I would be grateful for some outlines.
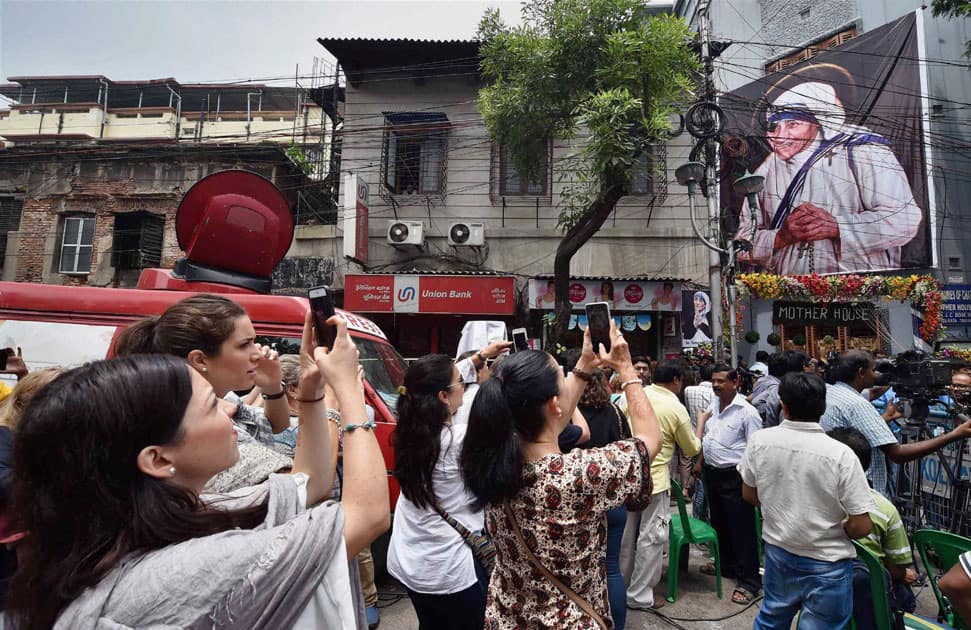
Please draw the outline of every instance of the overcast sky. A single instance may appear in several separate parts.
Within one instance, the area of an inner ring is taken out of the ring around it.
[[[316,41],[316,37],[401,37],[447,39],[471,38],[486,7],[499,7],[507,21],[517,22],[521,6],[519,0],[449,0],[427,1],[399,0],[234,1],[198,0],[168,1],[119,0],[110,2],[90,1],[0,0],[0,82],[11,76],[70,74],[103,75],[116,80],[128,80],[171,77],[183,82],[222,81],[289,77],[290,85],[298,63],[301,75],[309,73],[315,57],[330,57]]]

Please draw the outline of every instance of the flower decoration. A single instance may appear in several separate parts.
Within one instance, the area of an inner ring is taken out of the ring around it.
[[[760,272],[737,275],[740,295],[749,295],[758,299],[806,299],[812,302],[841,302],[885,298],[903,302],[908,301],[913,308],[923,313],[923,322],[920,328],[921,337],[930,344],[943,339],[945,329],[941,320],[943,298],[941,282],[929,275],[887,276],[854,274],[821,276],[817,274],[784,276]]]

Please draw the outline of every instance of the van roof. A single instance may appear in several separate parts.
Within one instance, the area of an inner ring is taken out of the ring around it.
[[[127,323],[146,316],[161,314],[169,305],[199,292],[66,286],[15,282],[0,282],[0,318],[17,314],[28,315],[44,313],[51,319],[76,323]],[[299,336],[310,303],[304,297],[242,293],[229,293],[224,295],[243,306],[255,324],[268,334]],[[382,330],[369,319],[337,309],[348,322],[348,328],[355,332],[387,340]]]

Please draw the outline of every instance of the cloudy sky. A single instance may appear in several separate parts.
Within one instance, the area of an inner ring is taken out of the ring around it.
[[[0,82],[10,76],[68,74],[99,74],[117,80],[173,77],[184,82],[278,79],[292,84],[297,63],[303,76],[310,71],[315,56],[331,59],[316,41],[316,37],[404,37],[445,39],[472,37],[486,7],[498,7],[507,21],[517,22],[520,10],[519,0],[441,0],[435,1],[389,0],[242,1],[190,0],[175,1],[153,0],[90,1],[0,0]]]

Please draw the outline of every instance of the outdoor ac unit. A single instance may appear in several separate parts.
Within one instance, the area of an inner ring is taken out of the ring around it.
[[[452,246],[457,246],[478,247],[483,246],[485,241],[484,234],[484,224],[480,223],[454,223],[450,225],[448,233],[448,244]]]
[[[390,245],[406,245],[421,246],[424,244],[423,223],[419,221],[403,221],[393,220],[389,221],[386,240]]]

